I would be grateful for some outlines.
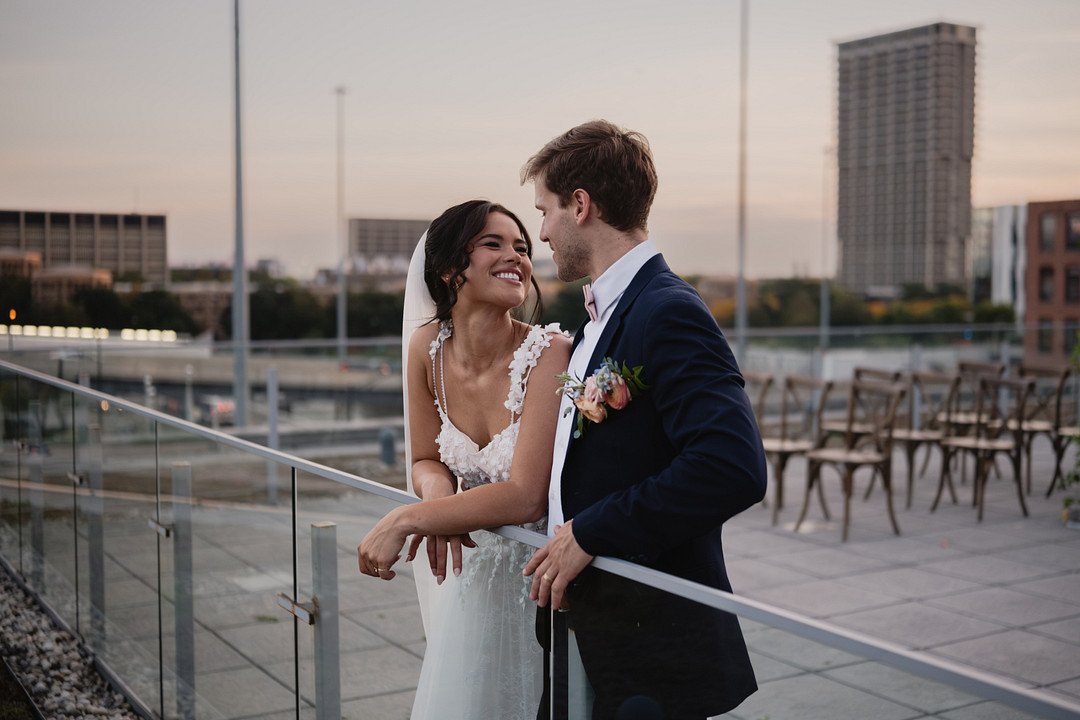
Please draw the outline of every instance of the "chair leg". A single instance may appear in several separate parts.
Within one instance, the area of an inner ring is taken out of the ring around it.
[[[1016,488],[1021,508],[1024,516],[1028,517],[1029,515],[1025,500],[1024,493],[1023,481],[1020,474],[1021,470],[1021,455],[1019,450],[1012,455],[1012,459],[1016,481]],[[1028,488],[1030,492],[1030,484]]]
[[[951,473],[951,465],[955,459],[956,450],[942,446],[942,465],[937,492],[931,507],[931,512],[935,511],[938,506],[942,495],[945,488],[948,487],[953,504],[957,504],[957,496],[952,482]]]
[[[831,515],[828,507],[826,501],[823,488],[823,484],[820,480],[820,467],[819,469],[819,479],[817,483],[817,495],[824,519],[827,521],[831,521]]]
[[[794,527],[794,531],[798,531],[807,514],[810,500],[810,496],[813,486],[820,483],[820,473],[821,463],[812,460],[808,460],[807,479],[807,483],[804,495],[804,501],[798,518]]]
[[[1032,448],[1035,437],[1034,434],[1027,436],[1023,448],[1024,452],[1026,493],[1030,496],[1032,489]]]
[[[885,493],[887,510],[891,524],[896,535],[901,535],[895,514],[892,497],[892,477],[891,464],[887,459],[882,468],[883,489]]]
[[[1051,482],[1046,492],[1046,497],[1049,498],[1058,482],[1064,483],[1064,479],[1061,464],[1066,450],[1070,441],[1068,437],[1055,434],[1051,440],[1054,452],[1055,465]]]
[[[778,521],[779,512],[783,505],[784,493],[784,476],[787,462],[789,458],[786,454],[780,454],[774,466],[774,475],[775,485],[774,502],[772,510],[772,525],[776,525]]]
[[[905,505],[905,509],[910,509],[912,505],[915,457],[919,446],[918,443],[909,443],[905,443],[905,453],[907,461],[907,485]],[[929,454],[929,447],[926,452]]]
[[[989,458],[985,458],[980,454],[976,454],[976,472],[974,484],[973,504],[977,509],[977,521],[981,522],[983,518],[984,505],[985,501],[985,488],[989,475],[989,466],[993,463]]]
[[[850,519],[850,507],[853,488],[853,469],[849,466],[845,464],[842,476],[842,486],[844,501],[844,510],[842,532],[842,541],[846,542],[848,538]]]
[[[925,474],[930,462],[931,449],[929,445],[927,445],[927,448],[921,468],[919,472],[919,477],[922,478]]]

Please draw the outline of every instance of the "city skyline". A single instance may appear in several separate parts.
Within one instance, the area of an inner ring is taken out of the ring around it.
[[[734,275],[738,96],[738,3],[681,2],[660,11],[647,2],[506,7],[484,2],[369,5],[341,1],[299,5],[266,1],[241,4],[245,155],[246,258],[278,258],[298,278],[335,264],[335,86],[345,85],[346,216],[422,219],[473,196],[492,198],[519,213],[532,234],[540,227],[530,188],[518,185],[518,169],[545,141],[582,120],[600,116],[644,133],[651,140],[661,178],[651,231],[677,272]],[[6,100],[0,123],[0,206],[20,209],[167,214],[170,265],[232,261],[232,7],[223,1],[160,6],[117,0],[91,5],[7,0],[0,7],[0,89]],[[824,176],[827,147],[835,142],[836,43],[942,20],[976,26],[979,33],[973,204],[978,207],[1080,196],[1080,95],[1069,69],[1080,64],[1080,2],[1045,0],[1027,5],[969,0],[916,0],[905,5],[839,0],[824,8],[788,0],[750,1],[747,273],[752,277],[818,274],[835,270],[835,169]]]

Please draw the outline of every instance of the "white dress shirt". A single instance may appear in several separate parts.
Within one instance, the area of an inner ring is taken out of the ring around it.
[[[596,307],[597,319],[586,323],[583,337],[574,350],[569,362],[568,372],[574,377],[582,381],[597,369],[587,367],[598,340],[623,293],[644,264],[660,252],[651,241],[646,240],[633,248],[614,263],[592,283],[592,291]],[[574,407],[571,399],[564,394],[560,406],[553,453],[553,458],[548,497],[548,517],[547,532],[549,537],[554,536],[557,527],[564,523],[561,495],[561,481],[567,449],[576,423],[575,413],[565,411]]]

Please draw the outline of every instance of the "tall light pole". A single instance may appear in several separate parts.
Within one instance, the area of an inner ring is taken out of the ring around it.
[[[248,402],[250,390],[247,373],[247,347],[249,340],[249,318],[246,269],[244,259],[242,168],[240,39],[240,21],[239,0],[234,0],[234,108],[235,130],[234,140],[235,160],[235,241],[233,275],[232,329],[234,368],[235,424],[240,427],[246,426],[248,419]]]
[[[736,359],[740,365],[744,364],[746,350],[747,306],[745,268],[746,238],[746,147],[748,52],[748,0],[742,0],[740,8],[740,54],[739,109],[738,189],[737,229],[738,241],[738,270],[736,300]]]
[[[338,256],[337,289],[337,357],[339,369],[344,369],[346,365],[347,311],[347,291],[345,273],[346,260],[348,253],[348,245],[347,230],[344,215],[344,98],[346,91],[345,86],[339,86],[334,90],[337,97],[337,198],[336,213]]]
[[[833,148],[826,146],[824,150],[822,181],[822,223],[819,316],[819,343],[822,356],[822,363],[824,363],[824,352],[829,347],[830,308],[829,281],[827,275],[827,256],[829,240],[829,221],[830,217],[829,206],[829,171]]]

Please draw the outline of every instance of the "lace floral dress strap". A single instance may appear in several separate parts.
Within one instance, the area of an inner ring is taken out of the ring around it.
[[[509,366],[510,376],[510,388],[509,395],[504,404],[511,414],[511,422],[521,414],[529,377],[533,368],[535,368],[543,350],[551,345],[551,335],[558,333],[565,334],[558,323],[552,323],[545,326],[533,326],[530,330],[522,344],[515,353],[512,361]]]
[[[446,404],[444,370],[444,353],[439,352],[445,342],[452,335],[452,320],[440,321],[439,331],[436,337],[431,343],[429,349],[429,355],[432,365],[432,374],[433,390],[436,408],[442,417],[446,418],[448,411]],[[442,399],[440,402],[440,385],[442,389]],[[435,363],[438,356],[438,364]]]

